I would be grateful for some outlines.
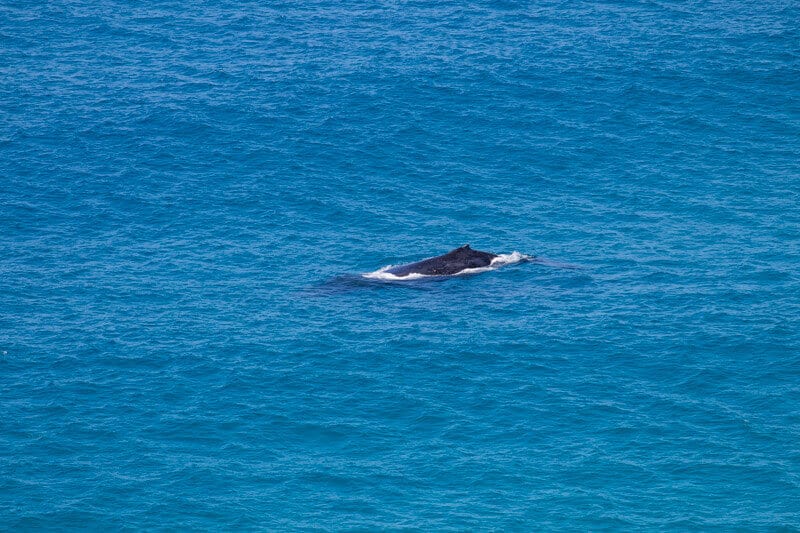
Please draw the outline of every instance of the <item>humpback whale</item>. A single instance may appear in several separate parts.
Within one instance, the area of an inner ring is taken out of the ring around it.
[[[466,270],[483,268],[491,266],[493,261],[500,256],[491,253],[471,249],[469,243],[445,254],[412,263],[391,267],[382,271],[397,277],[406,277],[412,274],[431,276],[444,276],[457,274]]]

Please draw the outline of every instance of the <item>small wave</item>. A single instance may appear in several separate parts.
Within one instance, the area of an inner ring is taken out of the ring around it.
[[[457,276],[475,274],[494,270],[507,265],[532,260],[534,257],[515,251],[508,254],[502,254],[495,257],[489,265],[484,267],[465,269],[451,276]],[[409,281],[430,278],[441,278],[447,276],[429,275],[414,273],[404,276],[397,276],[387,271],[397,266],[395,265],[388,265],[373,272],[362,274],[363,278],[387,281]]]

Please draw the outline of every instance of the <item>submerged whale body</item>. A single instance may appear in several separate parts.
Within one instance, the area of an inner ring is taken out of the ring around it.
[[[489,267],[499,255],[472,249],[468,244],[442,255],[417,262],[389,268],[383,271],[397,277],[404,277],[414,274],[430,276],[444,276],[457,274],[466,270]]]

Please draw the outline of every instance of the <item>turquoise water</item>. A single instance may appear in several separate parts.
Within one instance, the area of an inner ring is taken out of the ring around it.
[[[229,529],[767,530],[800,528],[800,49],[800,6],[791,2],[377,2],[157,2],[145,5],[104,1],[0,4],[0,484],[0,529]],[[533,254],[544,260],[442,281],[382,282],[361,274],[446,252],[465,243],[489,252]]]

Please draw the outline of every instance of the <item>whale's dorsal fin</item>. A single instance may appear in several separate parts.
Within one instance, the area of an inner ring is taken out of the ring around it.
[[[461,249],[466,250],[471,250],[470,245],[468,244],[466,244],[462,246]]]

